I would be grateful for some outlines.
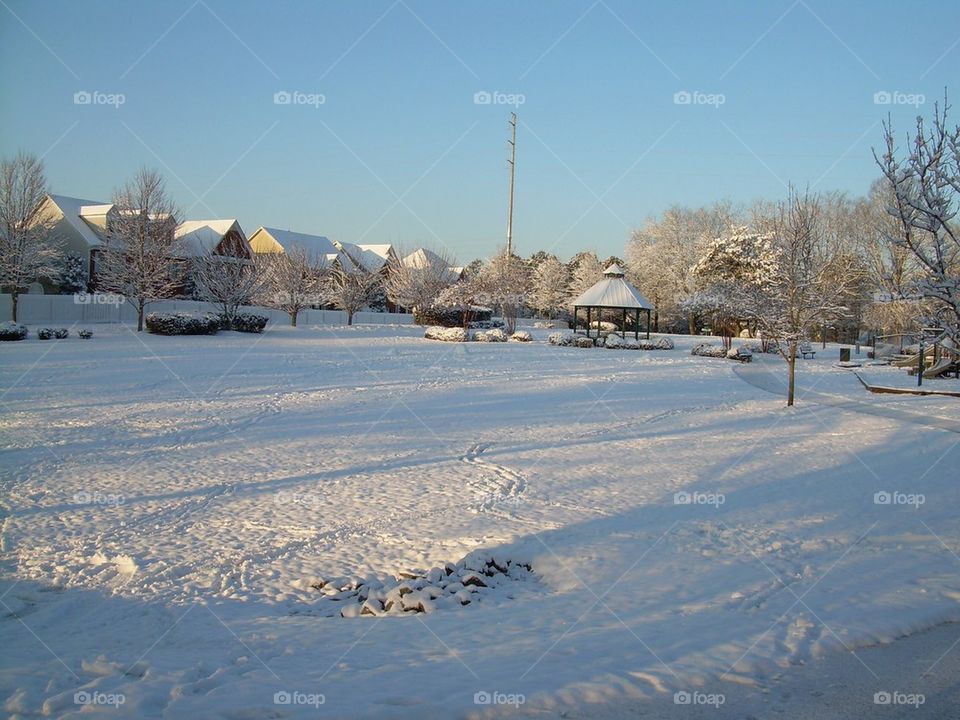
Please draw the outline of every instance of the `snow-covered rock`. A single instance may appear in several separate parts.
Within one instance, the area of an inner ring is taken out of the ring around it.
[[[516,331],[510,336],[510,341],[517,342],[531,342],[533,338],[529,332],[525,331]]]

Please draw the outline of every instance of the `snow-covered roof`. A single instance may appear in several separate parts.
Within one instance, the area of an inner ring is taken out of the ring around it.
[[[624,279],[624,271],[617,264],[613,264],[604,271],[604,277],[581,295],[574,301],[573,305],[581,307],[597,307],[654,310],[653,305],[632,285]]]
[[[256,243],[256,251],[261,253],[268,252],[283,252],[287,249],[296,247],[305,251],[314,260],[320,259],[329,264],[337,262],[343,267],[350,268],[353,264],[349,257],[342,252],[333,241],[326,237],[261,226],[254,234],[266,233],[280,248],[269,250],[261,243]]]
[[[51,194],[47,196],[58,207],[67,223],[80,234],[90,247],[96,247],[102,243],[102,239],[92,226],[83,219],[83,215],[95,215],[104,214],[113,206],[107,203]],[[107,208],[102,212],[91,212],[91,208]]]
[[[448,264],[442,258],[435,253],[425,248],[418,248],[403,258],[402,262],[404,266],[408,267],[421,269],[433,266],[445,266]]]
[[[392,244],[357,244],[341,242],[336,242],[340,249],[356,264],[360,264],[367,272],[378,272],[389,260],[392,253]]]
[[[191,257],[201,257],[211,254],[231,230],[235,230],[246,243],[246,238],[241,227],[236,219],[223,219],[219,220],[206,220],[184,221],[175,229],[175,237],[182,241],[185,255]]]

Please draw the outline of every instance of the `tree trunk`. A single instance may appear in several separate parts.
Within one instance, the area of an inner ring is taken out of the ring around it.
[[[353,315],[354,315],[353,311],[347,311],[347,324],[348,326],[352,326],[353,319]]]
[[[695,318],[693,313],[688,313],[687,321],[688,323],[688,335],[696,335],[696,327]]]
[[[289,312],[291,322],[291,326],[296,327],[297,325],[297,320],[298,312],[299,311],[295,310],[291,312]]]
[[[145,304],[143,301],[139,301],[137,307],[138,315],[137,328],[137,332],[142,332],[144,325],[144,312]]]
[[[654,332],[659,332],[659,313],[655,310],[653,317],[653,328]]]
[[[12,319],[15,323],[18,319],[18,301],[19,295],[18,291],[16,287],[12,287],[11,290],[12,312]]]
[[[788,369],[788,380],[787,407],[794,406],[795,386],[795,376],[797,349],[797,345],[796,341],[792,341],[789,346]]]

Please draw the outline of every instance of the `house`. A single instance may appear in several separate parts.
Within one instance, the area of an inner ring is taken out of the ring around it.
[[[250,237],[250,246],[255,254],[283,253],[292,248],[299,248],[306,251],[311,261],[329,266],[337,266],[349,269],[354,266],[353,261],[332,241],[326,237],[261,226]]]
[[[84,260],[86,273],[91,280],[95,278],[96,252],[104,240],[112,218],[116,217],[117,212],[113,204],[59,195],[47,194],[38,211],[37,221],[48,225],[51,229],[51,239],[63,245],[65,253],[79,256]]]
[[[372,273],[385,273],[393,261],[397,263],[398,259],[392,245],[388,244],[358,244],[346,243],[337,241],[336,245],[352,262],[356,268]]]
[[[464,269],[463,267],[457,267],[449,266],[445,260],[435,253],[425,248],[418,248],[404,257],[401,262],[406,267],[424,269],[428,267],[445,267],[447,272],[447,279],[452,283],[461,279]]]
[[[181,259],[189,259],[214,255],[232,257],[249,260],[253,258],[253,249],[237,219],[223,219],[221,220],[205,220],[185,221],[179,224],[174,233],[181,245]]]

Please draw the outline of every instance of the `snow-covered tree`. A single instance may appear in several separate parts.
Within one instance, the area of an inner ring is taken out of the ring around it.
[[[360,269],[335,267],[328,275],[327,282],[327,299],[337,308],[347,313],[347,324],[352,325],[354,314],[368,305],[382,287],[382,276]]]
[[[389,266],[384,285],[388,297],[396,304],[412,310],[428,307],[438,296],[443,289],[455,282],[456,278],[451,270],[452,262],[443,252],[430,252],[419,253],[409,260],[392,260]]]
[[[568,265],[570,269],[570,279],[567,289],[567,306],[572,308],[574,301],[603,277],[604,268],[594,252],[583,252],[575,256]]]
[[[949,107],[945,96],[942,110],[936,104],[931,125],[927,125],[922,117],[918,117],[915,134],[907,137],[909,149],[901,158],[889,120],[884,126],[885,147],[881,155],[874,155],[891,192],[890,214],[896,220],[897,230],[888,234],[888,240],[893,246],[906,249],[922,273],[914,284],[914,291],[932,304],[935,316],[927,319],[944,327],[955,343],[960,342],[960,226],[957,222],[958,202],[960,198],[960,125],[950,128],[947,118]]]
[[[21,152],[12,159],[4,159],[0,164],[0,286],[12,295],[12,320],[17,320],[19,294],[27,285],[39,279],[59,280],[62,247],[51,238],[51,224],[39,215],[39,211],[47,193],[47,187],[42,161],[32,155]]]
[[[570,282],[568,267],[556,257],[551,255],[539,262],[533,272],[529,297],[529,304],[538,311],[544,313],[549,318],[553,318],[558,313],[563,311],[567,305],[568,293],[567,289]]]
[[[479,285],[485,296],[484,304],[499,310],[504,320],[506,331],[512,334],[516,328],[516,321],[519,309],[525,303],[525,295],[529,287],[529,268],[521,258],[512,254],[508,255],[505,246],[483,266],[478,279]]]
[[[151,302],[169,297],[183,286],[187,267],[175,260],[183,255],[181,242],[175,235],[178,219],[178,210],[166,190],[162,176],[154,170],[144,168],[114,194],[113,201],[117,216],[110,218],[105,239],[99,250],[96,268],[96,279],[98,288],[124,295],[137,311],[138,318],[137,329],[142,332],[145,308]]]
[[[688,332],[696,333],[696,314],[688,302],[688,310],[681,311],[680,302],[699,289],[692,273],[693,267],[702,254],[708,242],[728,233],[737,216],[729,202],[721,201],[709,207],[693,209],[677,206],[669,208],[661,217],[648,219],[642,227],[632,232],[626,251],[626,257],[628,274],[638,287],[655,305],[657,328],[661,321],[677,322],[682,311],[686,316]]]
[[[324,258],[314,257],[302,247],[293,246],[280,253],[265,254],[256,259],[261,268],[263,281],[257,301],[264,306],[284,311],[289,315],[291,326],[296,326],[299,312],[312,306],[321,305],[327,302],[327,278],[328,268]]]
[[[69,253],[63,259],[60,280],[60,288],[61,292],[69,294],[84,292],[87,290],[89,279],[87,269],[87,263],[83,257],[74,253]]]
[[[772,220],[773,238],[757,244],[747,270],[743,275],[746,317],[754,322],[765,341],[773,342],[788,365],[788,407],[794,403],[796,362],[799,344],[816,328],[846,312],[845,302],[854,283],[858,282],[858,273],[850,253],[838,251],[825,240],[819,199],[814,196],[797,194],[792,189],[787,200],[780,204]]]
[[[233,324],[241,306],[251,304],[260,292],[264,282],[264,276],[260,268],[253,260],[231,256],[212,255],[195,259],[191,262],[190,273],[196,299],[216,305],[221,316],[229,327]]]

